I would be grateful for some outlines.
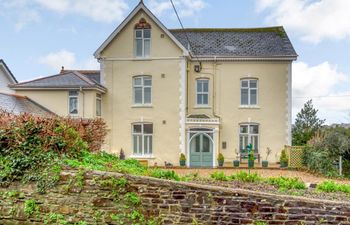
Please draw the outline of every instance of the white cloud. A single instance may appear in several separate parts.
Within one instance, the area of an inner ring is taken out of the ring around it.
[[[348,121],[343,121],[350,111],[350,105],[345,103],[350,100],[350,97],[333,97],[338,96],[350,95],[350,91],[338,91],[338,85],[344,82],[350,82],[347,76],[339,71],[335,65],[325,62],[315,66],[310,66],[303,62],[298,62],[293,64],[293,118],[299,112],[303,105],[307,100],[312,99],[316,108],[319,109],[319,114],[321,118],[326,118],[328,123],[339,122],[350,122]]]
[[[180,17],[190,17],[195,15],[207,6],[207,5],[204,0],[173,0],[174,4],[176,7]],[[169,0],[149,0],[149,5],[150,9],[155,15],[159,16],[164,15],[170,12],[172,13],[173,9],[171,4]]]
[[[40,21],[43,13],[49,11],[65,15],[74,15],[87,17],[97,22],[119,22],[125,17],[125,13],[129,8],[125,0],[53,0],[0,0],[0,7],[2,10],[0,16],[4,16],[9,18],[15,22],[15,30],[20,31],[24,26],[35,23]]]
[[[36,3],[45,8],[50,10],[64,14],[76,14],[88,17],[98,22],[111,22],[120,21],[124,18],[124,14],[129,8],[125,0],[73,0],[35,0]]]
[[[67,69],[99,69],[99,65],[96,59],[92,58],[82,61],[77,61],[75,54],[72,52],[62,49],[62,50],[55,52],[53,52],[39,58],[38,62],[42,64],[46,65],[53,69],[56,72],[60,71],[62,66],[63,66]]]
[[[257,0],[256,7],[258,12],[267,12],[268,14],[266,21],[270,24],[276,24],[285,26],[288,29],[294,32],[298,35],[305,41],[316,43],[326,39],[337,40],[345,39],[350,37],[350,14],[348,10],[350,7],[350,1],[348,0],[300,0]]]

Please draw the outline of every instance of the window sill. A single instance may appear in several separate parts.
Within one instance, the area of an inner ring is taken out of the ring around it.
[[[130,158],[137,159],[155,159],[155,156],[151,155],[131,155]]]
[[[211,109],[212,107],[208,105],[196,105],[195,104],[194,109]]]
[[[260,109],[260,106],[258,105],[241,105],[240,104],[239,109]]]
[[[133,105],[130,107],[135,108],[153,108],[153,105]]]

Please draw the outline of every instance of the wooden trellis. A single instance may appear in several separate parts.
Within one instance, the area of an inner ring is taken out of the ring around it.
[[[302,166],[302,161],[303,147],[301,146],[285,146],[288,157],[289,162],[288,163],[289,167],[292,168],[301,168]]]

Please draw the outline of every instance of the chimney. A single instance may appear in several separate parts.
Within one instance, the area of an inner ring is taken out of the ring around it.
[[[61,69],[60,73],[62,73],[60,74],[64,73],[64,66],[62,66]]]

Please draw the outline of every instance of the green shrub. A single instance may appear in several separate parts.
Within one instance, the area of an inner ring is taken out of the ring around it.
[[[350,185],[343,184],[339,184],[333,181],[325,181],[317,185],[317,190],[324,192],[341,192],[345,193],[350,194]]]
[[[288,157],[286,153],[286,151],[284,148],[281,152],[280,159],[280,163],[288,163]]]
[[[219,153],[217,159],[219,161],[224,161],[224,157],[222,153]]]
[[[180,159],[178,160],[182,161],[186,161],[186,157],[182,152],[180,155]]]
[[[35,200],[31,199],[30,200],[26,200],[24,203],[24,211],[25,215],[29,216],[27,217],[34,215],[32,214],[37,214],[39,211],[39,207],[36,202]]]
[[[230,178],[223,173],[225,172],[220,172],[216,171],[210,175],[211,178],[218,181],[228,181],[229,179]]]
[[[180,177],[173,171],[157,169],[153,169],[153,171],[152,169],[149,175],[152,177],[163,179],[179,181],[180,179]]]
[[[285,190],[294,189],[298,189],[303,190],[301,189],[306,189],[306,187],[305,183],[300,180],[297,177],[293,178],[281,177],[277,177],[279,178],[268,178],[266,181],[267,183],[275,186],[279,188],[280,189],[287,189]]]
[[[245,182],[257,182],[262,180],[262,178],[256,173],[252,173],[248,174],[247,172],[243,171],[240,172],[232,175],[229,177],[234,180],[239,180]]]

